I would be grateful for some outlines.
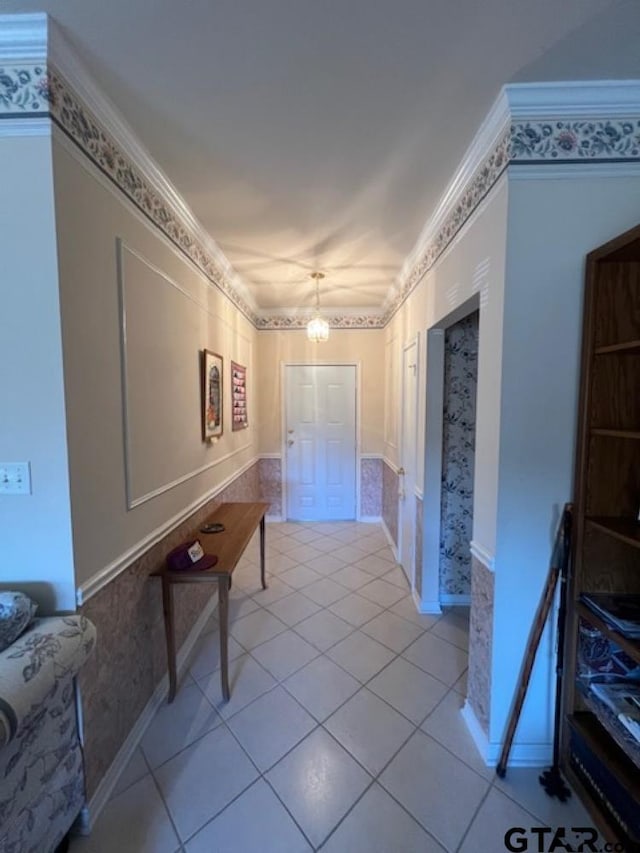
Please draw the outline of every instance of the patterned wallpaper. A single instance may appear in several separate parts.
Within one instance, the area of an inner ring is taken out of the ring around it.
[[[602,116],[584,119],[536,116],[514,120],[510,117],[498,138],[459,193],[442,223],[397,280],[393,296],[380,313],[353,315],[335,315],[327,318],[332,328],[384,328],[423,276],[435,263],[508,167],[520,164],[553,166],[571,163],[627,163],[640,161],[640,117],[635,109],[626,117],[608,116],[603,106]],[[138,167],[125,153],[118,140],[114,139],[51,62],[43,58],[38,62],[25,58],[0,69],[0,119],[50,117],[121,190],[181,251],[185,253],[257,328],[263,330],[303,328],[308,318],[273,314],[260,317],[233,286],[233,275],[222,257],[217,256],[177,216],[167,198],[161,198]]]
[[[491,688],[492,637],[494,613],[494,574],[477,559],[472,558],[471,604],[470,615],[469,646],[469,662],[467,684],[467,695],[468,701],[485,733],[489,733]]]
[[[445,336],[445,382],[440,556],[440,594],[469,596],[471,589],[471,564],[470,543],[472,536],[473,506],[473,489],[478,340],[479,330],[479,312],[477,311],[447,329]]]
[[[78,675],[83,706],[84,744],[87,797],[91,797],[167,670],[161,587],[159,578],[150,575],[161,566],[168,552],[193,535],[203,521],[219,503],[226,501],[251,501],[260,499],[258,467],[257,463],[243,473],[217,496],[148,550],[82,606],[80,611],[96,625],[98,639],[95,652]],[[181,646],[204,607],[217,590],[217,584],[186,584],[174,586],[177,648]]]
[[[268,515],[272,517],[281,517],[284,511],[282,504],[281,462],[280,458],[261,458],[258,463],[259,481],[261,500],[269,501],[271,505],[269,510]]]
[[[361,465],[360,488],[360,514],[365,517],[380,517],[382,513],[382,471],[383,461],[379,458],[361,458]]]
[[[398,499],[399,479],[395,469],[384,460],[383,462],[382,483],[382,518],[393,541],[397,547],[398,541]]]

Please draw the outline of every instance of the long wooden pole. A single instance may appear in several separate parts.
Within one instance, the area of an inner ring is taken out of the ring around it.
[[[566,514],[571,512],[571,504],[566,504],[556,537],[551,565],[540,602],[536,614],[527,646],[526,653],[506,731],[505,738],[499,761],[496,767],[496,773],[501,778],[505,777],[508,758],[526,695],[538,647],[552,605],[556,587],[562,566],[568,558],[568,552],[569,544],[566,540]]]

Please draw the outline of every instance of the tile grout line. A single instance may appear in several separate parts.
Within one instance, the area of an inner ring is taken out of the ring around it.
[[[435,676],[403,657],[404,652],[439,623],[443,616],[439,617],[427,628],[412,620],[406,619],[391,609],[406,598],[410,591],[403,591],[401,598],[391,604],[384,606],[359,594],[361,589],[377,580],[381,580],[397,589],[401,589],[398,585],[385,580],[386,576],[398,568],[398,563],[389,561],[389,569],[382,574],[370,575],[368,580],[356,589],[345,587],[336,580],[332,582],[343,588],[344,592],[343,598],[353,594],[360,598],[381,608],[380,612],[366,620],[359,625],[354,626],[346,620],[341,619],[350,629],[349,633],[332,644],[325,649],[321,649],[297,632],[294,628],[316,614],[312,614],[290,625],[269,610],[269,607],[274,605],[297,592],[320,609],[315,612],[320,613],[327,611],[336,618],[342,618],[329,609],[342,598],[325,604],[321,604],[305,594],[304,589],[314,583],[318,583],[322,580],[331,580],[333,575],[352,565],[367,574],[366,570],[361,569],[353,563],[348,563],[327,574],[318,573],[318,579],[298,588],[291,587],[284,595],[266,604],[259,601],[239,584],[235,589],[240,589],[242,598],[246,597],[255,603],[256,607],[255,614],[262,610],[278,621],[283,625],[283,629],[273,636],[249,649],[233,637],[245,655],[249,656],[256,664],[267,671],[274,680],[274,684],[267,690],[256,697],[233,714],[228,718],[224,718],[213,703],[205,693],[200,682],[218,672],[219,667],[212,672],[201,675],[198,679],[188,670],[191,679],[216,715],[218,721],[215,726],[183,748],[157,767],[152,769],[142,749],[140,747],[144,763],[153,779],[164,807],[168,814],[174,831],[180,842],[180,849],[207,825],[213,821],[260,779],[266,783],[290,816],[296,826],[310,845],[312,849],[316,849],[300,826],[265,775],[270,772],[308,737],[319,728],[329,736],[343,750],[356,762],[371,779],[370,783],[324,839],[320,846],[324,845],[373,785],[379,782],[380,776],[412,737],[419,731],[425,734],[420,728],[451,692],[458,694],[454,686],[464,673],[457,678],[453,685],[446,684]],[[203,737],[220,727],[225,727],[246,756],[258,775],[255,779],[187,839],[183,842],[174,822],[155,775],[155,771],[184,751],[198,743]],[[410,724],[411,730],[409,734],[377,774],[371,772],[324,726],[327,721],[364,688]],[[233,731],[229,723],[236,715],[249,708],[253,704],[273,691],[277,687],[283,687],[286,693],[314,722],[313,728],[300,739],[264,772],[258,767]],[[411,720],[385,699],[374,692],[368,686],[373,680],[395,662],[399,657],[421,670],[447,687],[445,694],[440,699],[418,724]],[[311,663],[323,657],[328,660],[356,681],[358,685],[356,691],[321,721],[305,707],[299,701],[286,687],[285,681],[292,677]],[[354,636],[359,631],[365,637],[379,644],[393,654],[393,658],[365,681],[362,681],[326,654],[342,641]],[[256,649],[287,632],[290,631],[303,639],[312,646],[317,653],[311,660],[304,663],[292,671],[283,679],[276,676],[256,658],[252,654]],[[369,635],[363,630],[369,623],[385,614],[389,614],[406,623],[420,629],[420,633],[399,652],[385,644],[385,642]],[[298,566],[306,566],[302,561],[280,573],[270,575],[271,580],[279,580],[284,586],[288,586],[285,581],[280,580],[279,575]],[[358,563],[370,557],[374,556],[386,548],[380,547],[357,559]],[[422,824],[400,803],[397,804],[422,828]],[[439,639],[460,650],[460,647],[443,637],[433,634]],[[214,633],[219,629],[219,625],[214,624],[203,636]],[[357,548],[357,539],[340,544]],[[317,557],[309,558],[315,560],[329,553],[321,552]],[[312,546],[313,539],[306,543],[299,544]],[[441,744],[452,755],[460,760],[457,756]],[[252,614],[241,616],[238,622]],[[429,830],[424,829],[433,838]],[[396,803],[395,797],[389,794]],[[285,556],[289,556],[284,552],[280,552]],[[383,556],[377,559],[384,560]],[[468,768],[475,773],[472,767]],[[288,534],[283,534],[280,539]],[[323,538],[320,534],[317,538]],[[313,572],[315,570],[307,566]],[[489,789],[494,786],[490,784]]]

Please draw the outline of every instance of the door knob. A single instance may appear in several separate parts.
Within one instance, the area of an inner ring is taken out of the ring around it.
[[[405,469],[402,467],[400,467],[397,472],[399,476],[404,476],[405,474]]]
[[[294,432],[294,430],[292,429],[288,429],[288,434],[293,434]]]
[[[290,439],[287,442],[287,444],[290,448],[294,443],[294,441]]]

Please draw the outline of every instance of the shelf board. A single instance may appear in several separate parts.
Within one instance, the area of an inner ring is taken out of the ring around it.
[[[629,638],[624,636],[610,626],[596,613],[583,602],[578,600],[577,607],[578,614],[600,631],[604,635],[613,642],[622,648],[632,659],[640,664],[640,641]]]
[[[591,434],[593,435],[604,436],[636,440],[640,440],[640,431],[595,428],[591,428]]]
[[[612,517],[587,517],[586,520],[588,524],[609,535],[637,548],[640,548],[640,522],[633,519]]]
[[[633,797],[640,804],[640,745],[619,721],[610,709],[578,680],[578,688],[590,712],[573,715],[573,723],[576,724],[576,715],[580,722],[578,726],[594,752],[612,771],[620,779],[624,780],[624,786]],[[612,740],[617,748],[613,748]]]
[[[633,340],[627,342],[597,347],[595,349],[595,354],[597,355],[617,353],[632,353],[636,352],[640,353],[640,340]]]

